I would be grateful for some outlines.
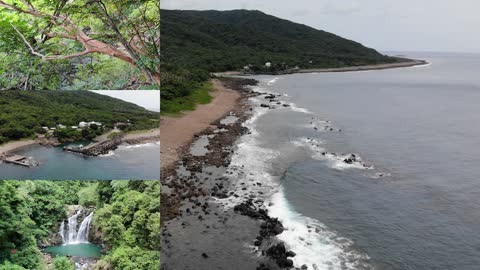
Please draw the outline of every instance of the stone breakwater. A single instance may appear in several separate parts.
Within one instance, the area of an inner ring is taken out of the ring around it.
[[[64,147],[64,151],[74,152],[75,153],[79,153],[88,156],[97,156],[107,154],[111,151],[117,149],[119,145],[123,143],[123,141],[124,135],[118,135],[114,137],[114,138],[80,148],[68,147]]]
[[[100,142],[80,148],[76,147],[64,147],[64,151],[68,151],[70,152],[82,154],[88,156],[96,156],[108,154],[109,152],[114,150],[118,148],[122,144],[128,144],[132,145],[150,142],[155,142],[160,140],[159,136],[155,135],[147,136],[143,136],[132,138],[128,138],[122,134],[116,136],[113,138]]]

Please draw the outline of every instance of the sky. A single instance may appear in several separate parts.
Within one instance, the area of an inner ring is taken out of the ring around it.
[[[160,91],[152,90],[93,90],[92,92],[113,97],[119,99],[132,103],[145,108],[149,110],[159,112],[160,110]]]
[[[161,8],[166,9],[224,10],[239,9],[256,9],[272,15],[333,33],[358,42],[381,51],[419,51],[442,52],[467,52],[480,53],[480,0],[335,0],[293,0],[289,1],[281,0],[161,0]]]

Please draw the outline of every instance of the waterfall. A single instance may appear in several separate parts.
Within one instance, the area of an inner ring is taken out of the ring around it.
[[[76,229],[77,231],[77,219],[80,214],[83,211],[79,210],[74,215],[69,218],[68,219],[68,235],[67,244],[75,243],[77,234]]]
[[[69,217],[67,221],[69,227],[65,228],[65,220],[60,225],[60,229],[59,233],[62,239],[63,245],[82,243],[88,243],[89,228],[93,218],[93,212],[84,218],[79,227],[77,232],[78,217],[82,212],[82,210],[78,210],[73,216]],[[65,231],[67,233],[65,236]]]
[[[92,220],[93,216],[93,212],[91,212],[82,222],[79,228],[76,241],[80,243],[84,242],[88,242],[88,236],[90,224]]]
[[[65,230],[64,225],[65,227],[65,221],[63,220],[60,226],[60,230],[59,233],[62,239],[62,243],[65,243]]]

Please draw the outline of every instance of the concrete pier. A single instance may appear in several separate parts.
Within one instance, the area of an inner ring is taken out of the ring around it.
[[[9,163],[18,165],[26,167],[31,167],[32,165],[28,162],[28,158],[24,156],[18,155],[7,155],[5,156],[4,156],[3,160],[5,163]]]

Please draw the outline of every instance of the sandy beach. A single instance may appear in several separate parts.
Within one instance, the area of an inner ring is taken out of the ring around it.
[[[37,141],[33,140],[23,140],[19,141],[14,141],[1,145],[0,146],[0,156],[27,146],[32,145],[37,143]]]
[[[196,133],[198,133],[210,127],[211,123],[221,118],[235,107],[240,96],[239,92],[227,88],[217,80],[213,80],[215,90],[211,93],[213,100],[208,104],[198,105],[195,111],[186,112],[179,117],[161,117],[160,132],[161,130],[161,168],[164,168],[176,162],[179,158],[179,152],[182,147],[190,143]]]

